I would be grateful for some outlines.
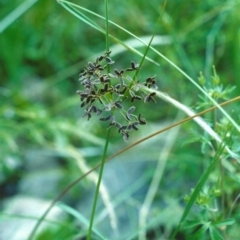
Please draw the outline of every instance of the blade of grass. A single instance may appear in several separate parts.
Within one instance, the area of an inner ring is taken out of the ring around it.
[[[165,0],[164,3],[162,11],[159,16],[158,20],[153,33],[151,38],[149,42],[142,58],[138,68],[134,75],[133,80],[133,82],[136,78],[142,66],[148,52],[150,47],[151,47],[152,43],[153,40],[156,34],[157,30],[157,29],[159,26],[160,22],[162,18],[162,16],[166,6],[167,0]],[[131,88],[131,85],[128,87]]]
[[[88,231],[87,240],[90,240],[91,238],[91,236],[93,225],[95,214],[97,203],[99,192],[101,181],[103,173],[104,166],[106,158],[108,146],[110,133],[110,129],[109,128],[107,134],[106,143],[104,149],[104,150],[100,167],[99,177],[98,180],[95,193],[93,206],[92,208],[92,212],[91,214],[89,227]]]
[[[38,217],[36,216],[30,216],[25,214],[25,215],[9,213],[7,212],[0,212],[0,221],[2,222],[6,219],[18,219],[22,220],[22,219],[26,220],[30,220],[37,221],[38,219]],[[69,229],[76,230],[76,226],[74,226],[71,224],[63,222],[60,221],[62,220],[56,221],[58,220],[46,219],[48,218],[44,219],[44,222],[50,224],[61,227],[61,228],[65,228]]]
[[[190,108],[170,97],[168,95],[156,90],[153,92],[156,92],[156,96],[171,104],[177,108],[184,112],[189,116],[193,116],[196,114]],[[218,134],[214,131],[213,130],[202,118],[198,117],[193,119],[198,125],[212,137],[216,140],[216,142],[222,143],[222,141]],[[228,153],[233,157],[237,157],[236,156],[227,146],[225,148]],[[151,92],[153,91],[147,88],[145,90],[149,92]]]
[[[39,0],[27,0],[29,1],[25,1],[3,19],[0,23],[0,34],[14,22],[30,8]]]
[[[172,125],[160,130],[141,139],[126,147],[119,151],[115,154],[109,157],[105,160],[105,163],[111,160],[117,156],[139,144],[147,140],[172,128],[178,126],[195,118],[211,111],[215,110],[218,107],[214,106],[194,115],[186,118]],[[52,208],[68,191],[83,179],[92,172],[99,168],[101,164],[98,164],[89,171],[77,179],[65,188],[52,202],[41,217],[39,219],[29,236],[27,240],[32,240],[36,232],[40,225],[48,214]],[[224,106],[233,102],[236,101],[240,100],[240,96],[222,103],[221,106]]]
[[[182,29],[180,38],[182,38],[182,35],[186,35],[192,33],[190,32],[194,31],[202,25],[208,22],[216,17],[216,16],[220,14],[218,13],[224,10],[227,11],[231,10],[229,9],[237,8],[240,3],[237,3],[236,0],[234,4],[230,4],[226,3],[223,7],[222,5],[217,5],[209,11],[201,15],[195,19],[184,28]]]
[[[206,53],[205,68],[205,74],[206,79],[210,79],[211,75],[211,71],[212,65],[214,65],[213,59],[214,57],[214,51],[215,43],[217,36],[217,35],[221,28],[225,20],[231,9],[227,10],[226,11],[224,6],[223,8],[219,14],[219,15],[212,27],[212,28],[207,37]]]
[[[88,218],[87,220],[83,215],[79,213],[80,212],[71,207],[63,203],[58,203],[57,206],[61,208],[64,211],[68,213],[73,216],[80,221],[83,225],[88,226],[89,224]],[[99,239],[107,240],[100,232],[93,228],[93,232],[99,237]]]
[[[166,6],[167,0],[165,0],[164,3],[163,9],[159,16],[158,20],[153,33],[151,38],[144,53],[144,55],[143,55],[138,68],[133,77],[133,79],[129,86],[127,91],[124,93],[124,97],[126,97],[126,96],[134,83],[139,72],[142,66],[144,61],[146,58],[146,56],[151,46],[153,40],[156,34],[158,26],[159,26],[162,16],[162,15],[164,11]]]
[[[165,12],[165,17],[162,22],[162,24],[170,35],[171,35],[173,43],[173,47],[174,47],[177,54],[181,60],[182,65],[186,72],[187,71],[190,76],[196,76],[196,72],[192,63],[187,55],[187,54],[184,47],[183,46],[184,43],[180,38],[179,34],[180,35],[176,30],[175,32],[175,27],[172,19],[170,15],[166,13]]]
[[[61,1],[61,3],[60,3],[64,8],[70,12],[75,16],[85,23],[102,33],[105,34],[106,34],[105,30],[98,25],[98,24],[94,22],[82,13],[79,11],[75,9],[70,5],[68,5],[64,2],[66,1]],[[130,46],[129,46],[122,41],[116,38],[110,34],[109,33],[109,38],[113,39],[116,42],[120,44],[132,52],[137,54],[138,55],[142,57],[143,55],[142,53],[138,51],[134,48]],[[160,66],[158,63],[147,57],[146,58],[147,60],[153,63],[158,66]],[[144,45],[148,45],[145,43],[144,41]],[[105,20],[105,18],[101,18],[104,20]],[[107,21],[110,22],[111,24],[111,21]],[[101,17],[100,14],[99,16]],[[97,56],[99,56],[98,54]]]

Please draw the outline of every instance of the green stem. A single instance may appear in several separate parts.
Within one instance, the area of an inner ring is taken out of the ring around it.
[[[160,24],[160,22],[166,6],[167,0],[165,0],[164,3],[162,12],[160,14],[156,25],[151,38],[148,44],[143,56],[139,65],[133,77],[132,81],[129,85],[127,90],[124,95],[125,98],[126,96],[133,85],[136,81],[137,76],[142,66],[144,61],[151,46],[153,40],[157,32],[157,30]]]
[[[109,41],[109,27],[108,12],[108,0],[105,0],[105,24],[106,32],[105,30],[106,36],[106,51],[109,51],[109,44],[110,46]],[[110,65],[108,65],[107,68],[108,73],[110,73]]]
[[[133,77],[134,82],[135,81],[138,74],[142,66],[148,52],[151,46],[153,40],[157,32],[157,30],[160,24],[161,18],[162,20],[163,13],[164,13],[167,2],[167,0],[165,0],[164,3],[162,11],[161,11],[156,25],[155,26],[152,36],[149,42],[142,58],[138,68],[135,73]]]
[[[99,176],[96,188],[92,210],[90,221],[90,223],[88,231],[87,240],[90,240],[91,238],[92,229],[94,220],[95,212],[97,204],[99,192],[101,182],[103,173],[104,165],[105,165],[105,161],[107,153],[108,146],[110,137],[110,129],[108,129],[106,141],[104,149],[104,152],[102,157],[100,169]]]
[[[108,129],[107,136],[106,140],[103,154],[101,162],[99,176],[96,188],[94,199],[91,216],[90,221],[90,223],[88,231],[87,240],[91,240],[91,236],[92,230],[95,214],[98,198],[100,188],[103,172],[104,167],[107,153],[110,136],[110,129]],[[106,51],[109,51],[109,32],[108,13],[108,0],[105,0],[105,17],[106,23],[105,21],[106,31]],[[108,64],[107,69],[108,73],[110,73],[110,67]]]

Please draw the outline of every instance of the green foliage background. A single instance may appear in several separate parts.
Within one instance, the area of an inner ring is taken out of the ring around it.
[[[81,172],[76,165],[66,153],[70,146],[87,152],[89,166],[93,166],[99,160],[106,133],[106,125],[102,124],[95,118],[88,122],[81,118],[83,111],[79,106],[79,97],[75,91],[80,88],[78,77],[80,72],[88,62],[105,51],[105,36],[81,22],[62,7],[55,1],[46,0],[30,1],[11,0],[13,1],[0,0],[0,137],[0,171],[1,201],[18,193],[18,181],[29,173],[25,156],[32,150],[40,150],[44,154],[52,153],[58,160],[58,164],[55,169],[64,173],[56,192],[60,192],[66,184],[74,180]],[[193,78],[197,81],[200,70],[205,76],[207,83],[211,83],[212,67],[214,64],[223,85],[237,86],[228,98],[240,95],[240,14],[240,0],[220,1],[216,0],[206,1],[195,0],[190,2],[185,0],[168,1],[160,24],[157,30],[157,36],[167,36],[172,41],[168,44],[155,46],[158,50]],[[177,199],[190,191],[191,182],[196,182],[208,159],[202,152],[202,142],[182,146],[182,142],[187,140],[190,135],[190,129],[202,133],[194,124],[190,123],[183,126],[181,132],[178,136],[170,157],[170,161],[163,179],[163,189],[156,198],[161,198],[162,194],[166,194],[168,187],[167,199]],[[151,36],[163,5],[163,1],[152,0],[148,1],[123,1],[111,0],[109,4],[109,19],[122,26],[139,37]],[[159,63],[160,67],[146,61],[140,73],[140,79],[156,74],[160,91],[165,92],[187,106],[197,107],[199,91],[166,62],[150,51],[148,57]],[[149,122],[148,127],[140,133],[145,136],[161,122],[174,119],[178,111],[165,102],[158,100],[157,104],[149,108],[140,107]],[[112,57],[119,68],[128,66],[131,60],[138,62],[142,59],[130,51],[124,51]],[[104,1],[95,1],[83,0],[75,3],[104,16]],[[111,152],[118,150],[126,145],[117,133],[112,132]],[[130,36],[110,24],[110,33],[122,41],[129,40]],[[26,2],[30,7],[24,10],[22,15],[17,17],[16,10]],[[237,116],[239,104],[232,104],[227,110]],[[148,182],[153,170],[149,169],[143,177]],[[230,191],[230,195],[239,192],[239,187],[234,185]],[[75,201],[78,197],[73,189],[69,197]],[[48,200],[57,197],[55,193],[48,194]],[[104,21],[94,18],[104,29]],[[136,140],[140,135],[131,135],[131,141]],[[154,158],[157,147],[151,153],[150,158]],[[88,188],[88,183],[84,182],[82,187]],[[110,45],[118,44],[111,40]],[[141,47],[139,51],[144,52],[145,48]],[[37,174],[45,174],[34,170]],[[10,24],[5,25],[8,19]]]

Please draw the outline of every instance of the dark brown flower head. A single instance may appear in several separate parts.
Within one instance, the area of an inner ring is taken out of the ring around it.
[[[126,110],[124,104],[127,101],[133,104],[137,100],[145,103],[152,102],[156,102],[154,98],[156,94],[155,92],[147,93],[144,88],[145,87],[157,89],[155,76],[147,78],[143,83],[136,81],[126,74],[128,71],[136,71],[139,66],[135,62],[131,61],[130,68],[122,69],[123,70],[114,69],[114,73],[108,73],[106,69],[108,65],[112,65],[114,62],[110,57],[110,50],[99,57],[93,62],[89,62],[85,68],[79,76],[79,80],[84,89],[78,90],[77,93],[80,97],[81,102],[80,107],[85,108],[83,117],[87,117],[88,121],[93,115],[99,116],[104,115],[98,118],[101,121],[109,122],[108,128],[112,127],[117,128],[118,133],[120,133],[126,142],[129,138],[130,131],[137,131],[140,125],[146,125],[146,120],[139,114],[135,115],[136,110],[136,106],[133,105]],[[119,112],[122,114],[117,114]]]

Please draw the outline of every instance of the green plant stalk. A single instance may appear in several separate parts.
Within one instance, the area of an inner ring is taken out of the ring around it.
[[[91,238],[92,229],[93,225],[94,219],[97,203],[99,192],[100,187],[103,173],[104,165],[105,165],[105,161],[107,153],[108,145],[109,143],[110,129],[108,129],[106,141],[104,149],[104,153],[103,154],[101,163],[100,168],[99,176],[96,188],[94,199],[92,210],[90,221],[90,224],[88,230],[87,240],[90,240]]]
[[[108,0],[105,0],[105,11],[106,15],[105,20],[106,36],[106,51],[109,51],[109,27],[108,12]],[[110,65],[107,65],[107,70],[109,74],[110,72]]]
[[[160,14],[156,25],[154,31],[150,40],[145,51],[140,63],[138,68],[133,77],[133,80],[134,82],[142,66],[148,52],[151,46],[151,44],[156,34],[157,30],[158,27],[162,18],[162,16],[164,12],[166,6],[167,0],[165,0],[162,12]],[[130,86],[129,89],[131,86],[130,84]]]
[[[99,176],[96,188],[94,199],[92,210],[89,227],[88,230],[87,240],[91,240],[92,229],[94,221],[95,214],[98,198],[101,183],[104,167],[107,154],[108,147],[110,138],[110,129],[111,131],[110,127],[107,132],[107,136],[106,140],[103,154],[101,163],[100,168]],[[108,14],[108,0],[105,0],[105,15],[106,23],[105,21],[106,31],[106,51],[109,51],[109,33]],[[110,71],[110,66],[108,64],[107,70],[109,74]]]
[[[138,68],[135,73],[133,77],[133,79],[129,86],[127,91],[125,92],[124,97],[126,97],[126,96],[134,83],[135,81],[136,83],[136,79],[139,72],[142,66],[144,61],[146,58],[148,52],[151,46],[151,44],[156,34],[158,26],[159,26],[160,22],[166,6],[167,0],[165,0],[163,7],[163,9],[159,16],[158,20],[153,33],[151,38],[149,42],[142,58]]]

